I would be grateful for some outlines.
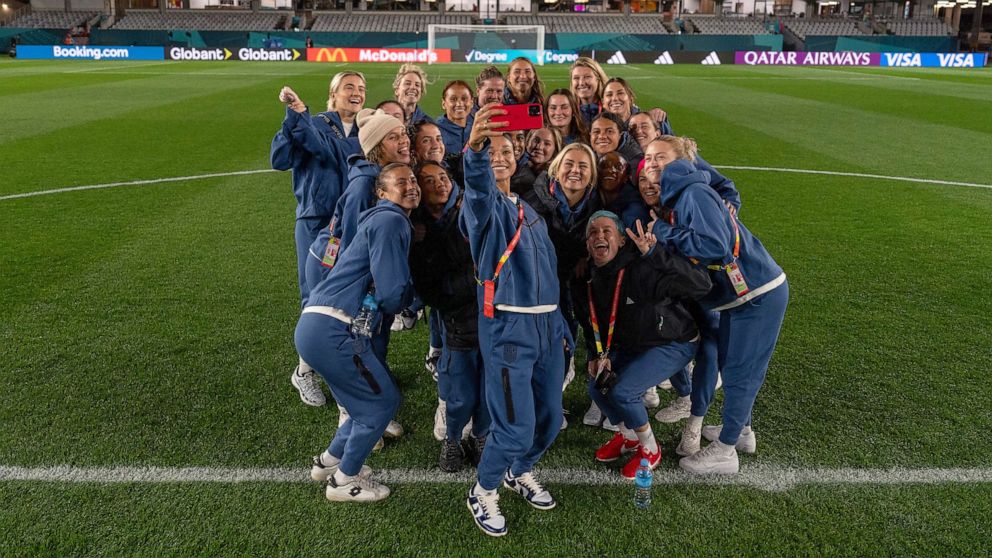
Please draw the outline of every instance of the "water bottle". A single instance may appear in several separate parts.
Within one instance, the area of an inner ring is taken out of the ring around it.
[[[369,291],[364,299],[357,315],[353,318],[351,326],[351,332],[357,336],[371,337],[373,332],[373,326],[378,306],[373,293]]]
[[[651,488],[653,480],[653,475],[647,459],[641,459],[640,465],[636,472],[635,481],[635,494],[634,499],[635,507],[639,509],[646,509],[650,507],[651,499]]]

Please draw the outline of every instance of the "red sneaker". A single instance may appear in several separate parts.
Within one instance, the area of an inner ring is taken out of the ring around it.
[[[618,432],[611,439],[596,450],[595,455],[596,459],[601,462],[611,462],[617,460],[624,454],[633,451],[638,445],[638,440],[626,440],[622,434]]]
[[[661,449],[659,443],[657,453],[648,453],[643,446],[638,445],[637,450],[633,456],[621,470],[621,474],[624,478],[632,480],[635,478],[637,470],[640,465],[641,459],[647,459],[651,469],[655,468],[661,460]]]

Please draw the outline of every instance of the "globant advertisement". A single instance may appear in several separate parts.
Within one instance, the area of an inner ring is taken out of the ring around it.
[[[136,60],[143,61],[164,59],[163,47],[115,47],[70,45],[66,46],[58,45],[17,45],[17,57],[24,59],[70,59],[93,60]]]
[[[739,51],[735,54],[735,63],[745,65],[815,66],[905,67],[970,68],[985,66],[987,54],[983,53],[876,53],[850,52],[809,52]]]
[[[306,61],[305,49],[283,48],[241,48],[233,50],[226,48],[203,48],[171,47],[166,49],[166,58],[170,60],[207,61]]]

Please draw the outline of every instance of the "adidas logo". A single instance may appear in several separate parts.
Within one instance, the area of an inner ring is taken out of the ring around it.
[[[720,59],[716,52],[711,51],[704,59],[700,64],[707,65],[720,65],[721,63]]]
[[[673,60],[669,52],[665,51],[655,59],[653,63],[657,65],[669,65],[674,64]]]
[[[628,63],[627,62],[621,51],[617,51],[607,60],[607,64],[620,64],[624,65]]]

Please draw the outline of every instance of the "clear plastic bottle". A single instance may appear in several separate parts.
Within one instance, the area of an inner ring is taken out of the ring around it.
[[[642,459],[636,473],[635,480],[635,488],[634,503],[636,508],[641,509],[646,509],[650,507],[651,501],[651,490],[653,479],[653,475],[647,459]]]
[[[353,318],[351,326],[351,332],[357,336],[371,337],[378,307],[373,292],[368,292],[364,299],[357,315]]]

